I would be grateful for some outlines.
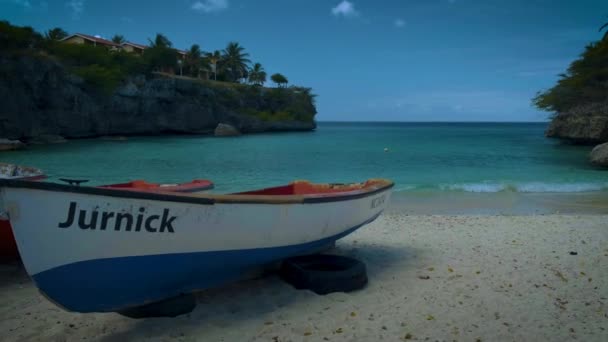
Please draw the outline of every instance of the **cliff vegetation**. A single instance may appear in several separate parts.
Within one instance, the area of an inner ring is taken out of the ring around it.
[[[65,43],[58,40],[66,34],[59,29],[51,30],[43,36],[29,27],[18,27],[0,20],[0,97],[4,99],[0,104],[0,138],[30,140],[43,135],[58,135],[68,138],[116,135],[179,133],[211,133],[219,123],[230,124],[244,133],[269,131],[310,130],[315,128],[315,96],[308,87],[286,86],[287,78],[283,77],[275,88],[265,88],[266,74],[260,63],[250,66],[248,55],[238,43],[229,43],[225,50],[206,54],[196,45],[186,52],[185,59],[179,63],[181,76],[176,76],[177,52],[167,38],[158,33],[142,56],[122,51],[111,51],[105,47]]]

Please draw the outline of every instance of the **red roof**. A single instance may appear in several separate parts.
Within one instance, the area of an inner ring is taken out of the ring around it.
[[[122,46],[113,42],[112,41],[97,37],[79,33],[78,33],[71,35],[61,40],[66,40],[71,38],[75,36],[79,36],[80,37],[99,44],[117,47],[118,47]]]
[[[130,42],[126,42],[121,45],[128,45],[132,46],[136,48],[143,49],[147,49],[148,47],[149,46],[134,43]]]

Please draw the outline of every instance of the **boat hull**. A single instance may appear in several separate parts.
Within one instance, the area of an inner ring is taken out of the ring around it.
[[[65,191],[52,191],[43,189],[6,187],[1,190],[1,199],[9,214],[24,265],[43,294],[60,306],[70,311],[87,312],[116,311],[223,284],[237,279],[254,268],[296,255],[315,253],[331,245],[338,239],[377,218],[389,202],[390,188],[344,200],[323,199],[304,203],[271,204],[267,203],[219,203],[201,198],[194,203],[187,199],[177,203],[174,196],[166,201],[161,196],[140,194],[135,199],[128,195],[121,197]]]
[[[2,217],[4,211],[1,205],[0,207],[0,262],[8,262],[20,259],[19,258],[19,252],[14,238],[10,221]],[[42,180],[46,177],[40,169],[12,164],[0,162],[0,179],[18,179],[32,181],[37,181]]]

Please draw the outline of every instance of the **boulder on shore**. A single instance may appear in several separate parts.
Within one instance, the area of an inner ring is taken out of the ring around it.
[[[241,135],[241,132],[235,127],[229,124],[219,123],[215,129],[214,134],[216,136],[237,136]]]
[[[43,135],[39,135],[28,141],[28,143],[35,144],[51,144],[64,143],[68,141],[62,136],[58,135],[46,134],[41,134]]]
[[[5,151],[22,149],[26,146],[25,144],[18,140],[11,140],[3,138],[0,138],[0,151]]]
[[[592,151],[590,155],[590,159],[591,163],[595,165],[604,167],[608,167],[608,143],[602,143],[604,144],[597,145]]]

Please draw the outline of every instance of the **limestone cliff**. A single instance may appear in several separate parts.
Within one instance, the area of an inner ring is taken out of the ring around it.
[[[554,116],[546,132],[547,137],[566,139],[576,143],[587,144],[596,144],[608,141],[608,104],[591,104],[584,106],[580,106],[567,112],[559,113]]]
[[[78,138],[112,135],[154,135],[168,133],[211,134],[219,123],[230,124],[243,133],[272,131],[312,130],[316,127],[314,120],[316,112],[312,96],[305,89],[272,89],[242,85],[200,81],[176,77],[150,76],[132,77],[110,92],[99,89],[70,72],[66,67],[49,57],[39,56],[0,56],[0,138],[30,140],[49,135]]]

